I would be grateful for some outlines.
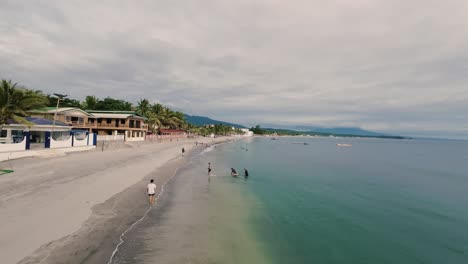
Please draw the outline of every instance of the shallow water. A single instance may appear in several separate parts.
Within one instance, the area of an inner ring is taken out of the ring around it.
[[[468,158],[468,143],[461,141],[359,139],[298,138],[281,138],[275,141],[263,137],[218,146],[215,150],[195,157],[190,165],[179,173],[167,187],[156,209],[131,233],[119,259],[119,263],[165,263],[468,263]],[[249,168],[250,176],[247,180],[228,176],[231,166],[241,172],[244,167]],[[208,182],[206,171],[208,161],[212,162],[214,177]],[[353,143],[352,148],[337,148],[335,143]],[[295,141],[307,141],[309,145],[291,144]]]

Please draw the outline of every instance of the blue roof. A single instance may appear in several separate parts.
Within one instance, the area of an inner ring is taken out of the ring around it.
[[[35,125],[48,125],[52,126],[53,124],[53,120],[48,119],[44,118],[32,117],[25,117],[23,118]],[[69,126],[69,125],[60,121],[55,121],[55,125],[58,126]],[[9,123],[12,124],[18,124],[13,120],[9,120]]]

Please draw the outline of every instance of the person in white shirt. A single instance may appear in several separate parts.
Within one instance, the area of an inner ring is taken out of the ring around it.
[[[147,191],[149,198],[150,205],[155,203],[155,196],[157,185],[155,184],[153,179],[151,179],[149,184],[147,186]]]

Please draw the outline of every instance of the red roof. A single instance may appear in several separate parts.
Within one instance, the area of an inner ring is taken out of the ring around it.
[[[169,129],[160,129],[158,130],[162,133],[184,133],[187,131],[183,130]]]

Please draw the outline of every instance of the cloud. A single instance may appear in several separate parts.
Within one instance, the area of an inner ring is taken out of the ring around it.
[[[192,114],[208,115],[214,118],[249,124],[265,122],[307,124],[332,126],[349,125],[398,133],[468,136],[468,130],[459,124],[468,123],[468,95],[468,22],[467,18],[468,4],[464,1],[367,1],[281,1],[277,0],[199,1],[47,1],[28,2],[1,0],[0,43],[0,77],[14,80],[29,87],[50,92],[62,92],[81,99],[88,95],[120,97],[132,101],[145,98],[173,106]]]

